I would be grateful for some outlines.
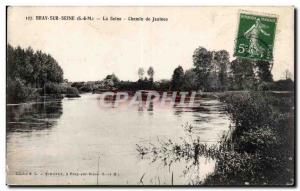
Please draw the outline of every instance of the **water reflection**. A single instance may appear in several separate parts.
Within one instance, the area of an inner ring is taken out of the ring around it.
[[[62,100],[56,100],[54,101],[40,102],[24,104],[7,105],[7,132],[29,132],[35,130],[41,130],[45,129],[50,128],[56,123],[57,119],[61,116],[63,112],[62,105]]]
[[[182,126],[186,134],[184,137],[180,137],[181,141],[174,141],[171,139],[166,140],[162,140],[158,139],[156,143],[151,142],[148,146],[136,144],[137,150],[142,160],[148,159],[152,164],[157,162],[164,166],[168,166],[170,172],[174,164],[184,161],[184,167],[182,170],[182,175],[188,178],[190,184],[200,184],[203,179],[203,173],[201,178],[200,174],[199,176],[201,170],[206,171],[208,170],[200,168],[204,161],[209,162],[213,162],[214,158],[211,157],[214,156],[215,149],[217,146],[217,141],[212,145],[208,146],[207,141],[201,141],[201,138],[195,134],[195,127],[187,123]]]
[[[180,106],[162,105],[154,101],[146,105],[145,103],[128,106],[128,102],[121,103],[117,108],[112,100],[107,101],[105,106],[100,102],[98,94],[83,94],[79,99],[65,99],[55,102],[15,105],[7,105],[7,129],[8,133],[7,146],[7,165],[10,170],[8,179],[12,179],[18,183],[24,184],[24,177],[15,176],[16,171],[34,171],[44,173],[48,171],[53,172],[73,172],[77,173],[88,172],[96,173],[98,168],[98,160],[100,155],[99,165],[100,173],[118,172],[119,176],[99,176],[99,184],[109,185],[126,184],[133,185],[140,184],[141,176],[143,184],[177,184],[181,185],[189,183],[194,184],[208,173],[212,172],[214,167],[214,159],[199,156],[196,161],[192,154],[199,149],[191,146],[189,151],[182,140],[186,140],[189,144],[193,144],[182,125],[188,123],[193,125],[193,136],[198,136],[201,143],[216,143],[223,131],[227,130],[229,121],[220,109],[222,103],[212,100],[201,100],[191,106]],[[76,177],[59,176],[61,177],[27,176],[26,184],[38,183],[43,184],[67,184],[72,179],[76,184],[93,185],[97,183],[97,176]],[[144,160],[140,157],[136,149],[136,144],[146,146],[156,145],[157,149],[153,150],[159,154],[155,159],[150,155],[144,155]],[[159,142],[169,144],[164,152]],[[171,151],[178,151],[176,156]],[[208,110],[201,109],[199,112],[199,107],[203,107]],[[173,145],[179,145],[179,149]],[[172,144],[168,143],[170,138]],[[190,156],[185,158],[180,156]]]
[[[202,100],[198,100],[193,103],[192,105],[187,103],[185,105],[179,104],[175,104],[173,108],[174,108],[174,114],[179,116],[183,113],[190,112],[194,117],[193,121],[197,124],[206,123],[208,123],[215,119],[216,116],[223,117],[224,117],[225,113],[225,104],[220,102],[216,100],[212,100],[207,98],[203,98]]]

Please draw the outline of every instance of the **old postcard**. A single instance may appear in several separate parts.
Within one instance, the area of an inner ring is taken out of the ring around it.
[[[8,6],[7,10],[6,117],[6,172],[8,185],[75,185],[148,186],[294,186],[295,182],[295,147],[294,54],[294,7],[221,7],[36,7]]]

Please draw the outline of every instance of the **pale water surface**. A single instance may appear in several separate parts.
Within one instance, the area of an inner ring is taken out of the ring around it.
[[[214,170],[215,161],[208,158],[201,158],[198,166],[187,169],[188,164],[184,160],[174,163],[170,166],[166,166],[161,162],[142,159],[136,149],[136,144],[144,145],[155,143],[159,140],[165,140],[180,141],[180,137],[185,138],[186,134],[182,126],[187,123],[194,125],[196,130],[194,133],[200,136],[200,140],[209,144],[213,144],[220,140],[221,135],[228,130],[230,122],[223,109],[224,105],[217,100],[207,99],[202,99],[191,107],[180,107],[162,106],[158,103],[154,103],[148,107],[140,107],[136,105],[126,108],[126,104],[119,107],[104,107],[100,102],[97,94],[83,94],[81,98],[72,99],[66,98],[59,101],[50,101],[43,103],[37,103],[14,105],[7,105],[7,162],[8,184],[52,184],[59,185],[63,184],[88,185],[102,184],[107,185],[113,184],[117,185],[156,184],[171,184],[173,178],[173,184],[192,184],[202,179]]]

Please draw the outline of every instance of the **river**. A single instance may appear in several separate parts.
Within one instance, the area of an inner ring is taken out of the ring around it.
[[[7,105],[7,132],[6,136],[7,142],[7,181],[17,184],[28,185],[34,184],[39,185],[66,185],[70,184],[81,185],[156,185],[173,184],[177,185],[192,184],[197,180],[202,180],[214,170],[215,161],[209,158],[200,158],[198,167],[189,167],[185,160],[176,161],[171,165],[165,165],[159,161],[146,160],[141,158],[137,151],[137,145],[145,145],[155,143],[161,140],[179,141],[187,136],[183,126],[189,124],[195,127],[193,133],[200,137],[201,142],[209,144],[216,144],[224,132],[228,131],[230,121],[224,110],[224,104],[215,99],[203,98],[188,107],[179,107],[163,106],[156,103],[143,107],[135,106],[127,107],[123,105],[116,107],[103,106],[99,100],[99,94],[82,94],[80,98],[65,98],[61,100],[12,105]]]

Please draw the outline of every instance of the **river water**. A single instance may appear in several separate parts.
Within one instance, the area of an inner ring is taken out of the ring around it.
[[[117,107],[111,107],[103,106],[99,100],[99,94],[82,94],[81,98],[65,98],[57,101],[37,102],[7,106],[7,143],[6,147],[7,153],[7,183],[29,185],[34,184],[53,185],[97,185],[171,185],[194,184],[197,180],[202,180],[214,170],[215,161],[209,158],[199,158],[199,166],[190,166],[186,160],[177,161],[168,166],[159,161],[154,161],[150,159],[142,159],[137,150],[137,145],[145,145],[154,144],[161,140],[171,140],[175,142],[188,138],[183,126],[189,124],[195,127],[193,133],[200,137],[201,142],[209,144],[216,144],[224,132],[228,130],[230,122],[224,111],[224,104],[215,99],[204,98],[187,107],[181,107],[163,106],[158,103],[154,103],[143,107],[135,105],[126,108],[126,103]]]

